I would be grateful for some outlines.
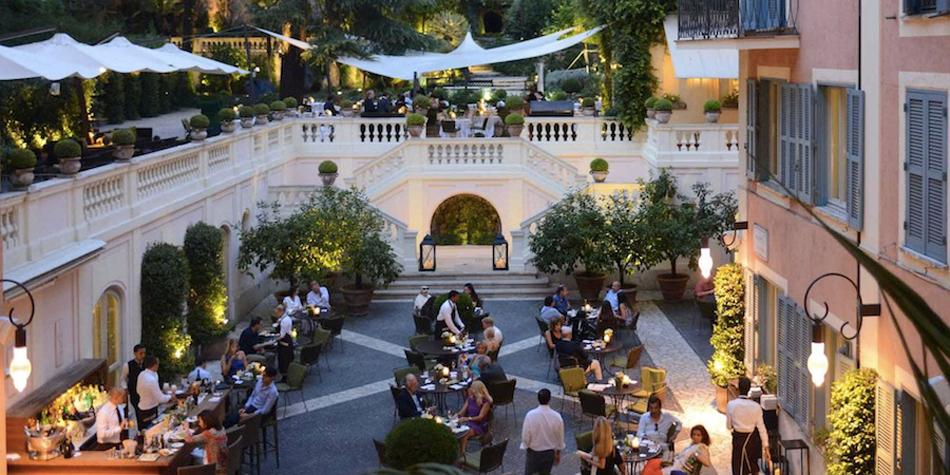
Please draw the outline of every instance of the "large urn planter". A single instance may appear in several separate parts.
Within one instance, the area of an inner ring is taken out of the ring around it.
[[[254,118],[252,117],[243,117],[240,119],[241,127],[244,128],[252,128],[254,125]]]
[[[514,138],[515,137],[520,137],[522,133],[524,126],[523,124],[512,124],[507,126],[508,133],[510,137]]]
[[[672,301],[682,299],[684,294],[689,277],[687,274],[657,274],[657,280],[664,300]]]
[[[70,176],[74,175],[80,171],[81,167],[81,157],[75,157],[59,158],[59,170],[62,175]]]
[[[647,118],[653,119],[654,118],[656,113],[655,109],[649,108],[646,109],[646,114]]]
[[[223,133],[227,133],[229,134],[235,132],[236,128],[235,122],[233,121],[224,121],[220,123],[221,130]]]
[[[421,126],[409,126],[408,129],[409,135],[414,138],[420,138],[425,127]]]
[[[595,108],[593,107],[582,107],[581,110],[581,114],[586,117],[590,117],[594,116],[595,112]]]
[[[574,275],[577,286],[582,298],[589,301],[598,301],[600,297],[600,292],[604,285],[606,278],[606,274],[594,274],[578,273]]]
[[[608,171],[589,171],[595,183],[604,183],[609,173]]]
[[[191,140],[198,142],[205,140],[207,138],[208,134],[206,129],[193,129],[190,133]]]
[[[219,337],[211,339],[200,347],[199,361],[219,360],[225,353],[228,347],[228,335],[224,335]]]
[[[672,115],[672,111],[655,111],[655,118],[659,124],[665,124],[669,123]]]
[[[716,388],[716,407],[719,412],[724,414],[726,411],[726,407],[729,401],[729,391],[727,387],[721,387],[717,385]]]
[[[10,177],[11,184],[18,188],[25,188],[31,186],[35,177],[34,172],[34,168],[24,168],[22,169],[14,169]]]
[[[359,288],[350,285],[341,287],[343,292],[345,306],[349,314],[355,316],[362,316],[368,314],[368,309],[374,293],[374,288],[370,287]]]
[[[257,115],[256,118],[256,124],[259,125],[264,125],[268,123],[269,121],[267,113],[262,115]]]
[[[633,304],[637,302],[638,285],[634,283],[625,283],[620,287],[626,296],[629,304]]]
[[[134,145],[117,145],[113,153],[113,157],[117,160],[122,161],[126,161],[131,159],[134,154]]]
[[[324,186],[332,186],[337,178],[339,173],[319,173],[319,176]]]
[[[716,123],[719,121],[721,112],[720,114],[719,110],[714,112],[705,112],[704,115],[705,121],[708,123]]]

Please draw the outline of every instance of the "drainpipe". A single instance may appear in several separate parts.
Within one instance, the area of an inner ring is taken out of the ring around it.
[[[858,0],[857,4],[858,8],[858,12],[857,19],[858,23],[857,42],[857,89],[862,91],[862,0]],[[861,366],[860,359],[860,347],[861,343],[860,334],[856,336],[855,353],[855,367],[859,370]],[[859,298],[861,295],[861,266],[859,262],[856,262],[857,272],[856,279],[856,283],[858,290]],[[862,232],[857,230],[856,237],[856,244],[860,249]]]

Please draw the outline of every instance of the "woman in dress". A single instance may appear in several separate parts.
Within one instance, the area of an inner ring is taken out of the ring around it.
[[[626,467],[621,454],[616,450],[611,426],[608,420],[602,416],[597,418],[594,422],[592,437],[593,439],[593,448],[591,452],[577,451],[578,457],[595,468],[598,475],[605,475],[626,474]]]
[[[467,444],[470,438],[484,435],[488,430],[488,423],[491,416],[492,405],[493,401],[484,383],[481,381],[475,380],[468,390],[468,396],[465,403],[462,408],[457,414],[459,423],[467,425],[470,430],[460,439],[460,448],[463,455],[466,452]]]
[[[703,425],[696,425],[690,429],[691,444],[674,457],[672,466],[661,467],[662,463],[659,459],[650,460],[644,467],[642,475],[690,475],[697,473],[704,475],[716,475],[716,471],[712,465],[709,448],[711,442],[708,432]]]
[[[471,298],[473,305],[475,318],[480,321],[482,319],[489,316],[489,313],[484,310],[484,301],[479,296],[475,290],[473,284],[467,282],[463,287],[463,292]]]
[[[191,435],[186,429],[185,436],[185,442],[201,444],[201,448],[197,449],[201,454],[203,464],[216,464],[215,474],[220,475],[227,475],[228,461],[228,443],[227,434],[214,412],[210,410],[204,410],[197,415],[198,429],[197,434]],[[189,428],[186,422],[185,429]]]
[[[230,378],[237,374],[237,372],[246,368],[248,363],[245,353],[239,349],[238,343],[237,339],[231,338],[228,342],[228,347],[226,352],[222,355],[221,362],[222,375],[228,378]]]
[[[284,307],[285,314],[292,316],[304,309],[299,297],[297,288],[295,286],[291,287],[289,295],[284,298],[282,303]]]

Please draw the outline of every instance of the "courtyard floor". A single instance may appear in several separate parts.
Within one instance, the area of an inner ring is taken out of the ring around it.
[[[407,366],[403,352],[413,331],[410,303],[380,303],[371,305],[369,316],[346,319],[342,345],[337,342],[330,352],[324,354],[329,370],[321,360],[321,372],[311,371],[301,392],[282,395],[279,410],[280,468],[272,455],[263,463],[262,472],[284,474],[360,474],[379,467],[372,439],[383,440],[395,424],[389,387],[393,382],[392,369]],[[673,303],[643,301],[637,336],[628,331],[620,332],[628,348],[638,338],[646,346],[640,365],[654,365],[668,369],[668,382],[672,395],[664,409],[669,410],[688,426],[703,423],[711,433],[714,464],[719,473],[729,473],[729,437],[725,427],[725,418],[714,409],[715,392],[705,368],[705,360],[712,352],[709,342],[711,323],[702,318],[692,301]],[[548,354],[541,348],[534,319],[539,303],[534,301],[491,301],[486,305],[505,337],[499,361],[509,377],[518,379],[513,418],[500,408],[496,413],[495,441],[510,439],[502,473],[523,473],[524,451],[520,449],[521,422],[526,412],[536,406],[536,391],[543,387],[549,388],[555,396],[551,406],[558,410],[564,401],[565,440],[568,445],[554,474],[574,474],[579,472],[579,462],[575,454],[574,434],[591,430],[591,419],[571,416],[571,402],[562,400],[560,387],[553,373],[548,375]],[[274,303],[270,296],[252,311],[252,315],[267,317]],[[450,407],[457,407],[458,401],[452,395],[448,399]],[[639,371],[631,370],[630,376],[639,380]],[[678,442],[677,449],[685,448],[685,442]],[[469,450],[474,450],[479,444],[472,443]]]

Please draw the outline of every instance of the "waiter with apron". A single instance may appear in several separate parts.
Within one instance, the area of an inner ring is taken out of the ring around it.
[[[279,321],[279,331],[277,352],[278,362],[278,368],[281,374],[286,377],[289,366],[294,358],[294,342],[292,334],[293,326],[293,320],[289,312],[285,311],[284,315]]]
[[[726,421],[727,427],[732,433],[732,455],[731,462],[733,475],[749,475],[759,473],[758,459],[764,458],[766,462],[770,462],[770,456],[768,448],[768,434],[764,424],[763,411],[760,404],[747,398],[751,388],[751,381],[746,377],[741,377],[738,382],[739,397],[728,403],[726,410]]]

